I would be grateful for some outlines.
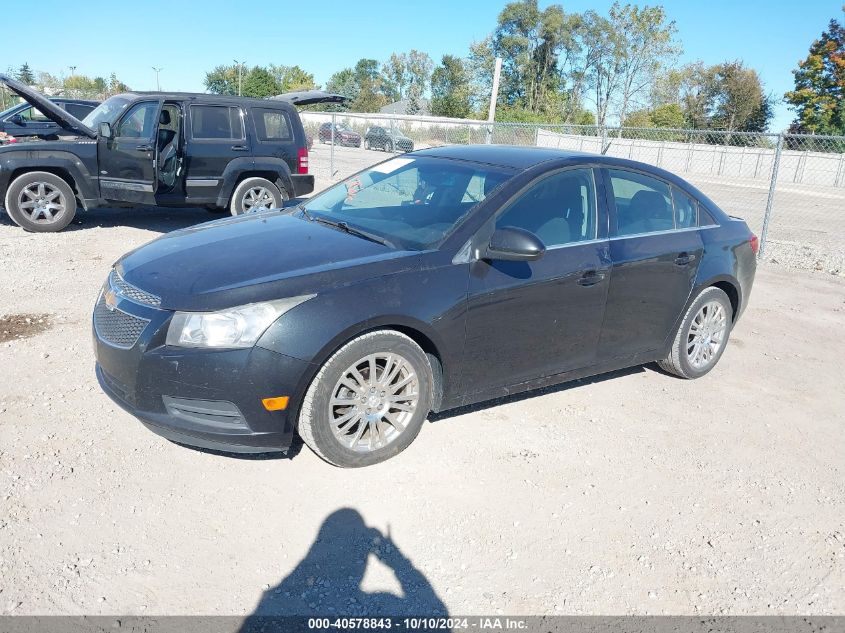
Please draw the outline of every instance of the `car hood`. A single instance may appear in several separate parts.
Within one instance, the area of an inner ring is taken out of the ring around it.
[[[0,81],[30,104],[35,107],[51,120],[66,129],[76,134],[86,136],[93,139],[97,137],[96,132],[51,101],[22,83],[0,73]]]
[[[167,234],[127,254],[114,266],[126,282],[161,298],[161,306],[166,309],[192,311],[210,311],[259,301],[316,293],[390,272],[409,264],[406,260],[420,254],[412,251],[398,251],[331,227],[282,212],[274,211],[214,221]]]

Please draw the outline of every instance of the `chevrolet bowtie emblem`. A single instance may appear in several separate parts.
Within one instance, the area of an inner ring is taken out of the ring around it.
[[[106,306],[109,311],[114,311],[116,307],[118,299],[117,294],[113,290],[109,289],[104,292],[104,301]]]

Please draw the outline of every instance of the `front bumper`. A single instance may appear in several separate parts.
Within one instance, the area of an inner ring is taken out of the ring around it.
[[[101,297],[95,310],[94,337],[97,378],[105,393],[154,432],[176,442],[202,448],[241,453],[275,452],[288,450],[293,438],[295,423],[291,413],[297,411],[300,394],[310,369],[307,362],[258,347],[234,350],[205,350],[168,347],[164,343],[172,312],[119,298],[112,314],[125,321],[138,318],[141,322],[130,337],[120,338],[114,318],[107,327],[95,311],[103,309]],[[289,395],[289,406],[283,411],[266,411],[261,399]],[[137,340],[130,340],[139,329]]]

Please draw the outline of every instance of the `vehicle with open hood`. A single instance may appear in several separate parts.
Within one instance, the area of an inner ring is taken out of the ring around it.
[[[220,95],[159,92],[130,92],[110,97],[81,120],[55,103],[16,80],[0,74],[0,81],[64,130],[58,140],[0,146],[0,199],[12,220],[27,231],[52,232],[63,230],[73,219],[77,210],[105,206],[135,206],[206,207],[212,210],[229,209],[233,215],[283,206],[286,200],[313,192],[314,180],[308,169],[307,139],[296,107],[345,97],[318,92],[307,96],[297,92],[294,99],[253,99]]]

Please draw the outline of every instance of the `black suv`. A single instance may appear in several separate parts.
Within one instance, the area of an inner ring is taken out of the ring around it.
[[[205,206],[214,210],[228,208],[233,215],[283,206],[285,200],[312,192],[315,180],[308,173],[308,149],[297,106],[345,97],[318,92],[310,99],[298,93],[267,100],[200,94],[150,92],[120,94],[107,99],[81,121],[21,83],[0,74],[1,81],[75,137],[54,141],[25,142],[0,147],[0,196],[11,219],[27,231],[52,232],[63,230],[72,220],[79,204],[86,210],[98,206]]]
[[[368,129],[365,134],[364,140],[366,149],[382,149],[389,152],[398,151],[405,152],[409,152],[414,149],[414,145],[413,141],[396,128],[387,128],[379,126],[375,126]]]
[[[27,137],[52,138],[59,136],[63,131],[61,127],[29,103],[24,102],[15,105],[0,113],[0,131],[14,137],[21,139]],[[82,119],[99,105],[98,101],[64,98],[53,98],[49,100],[78,119]]]

